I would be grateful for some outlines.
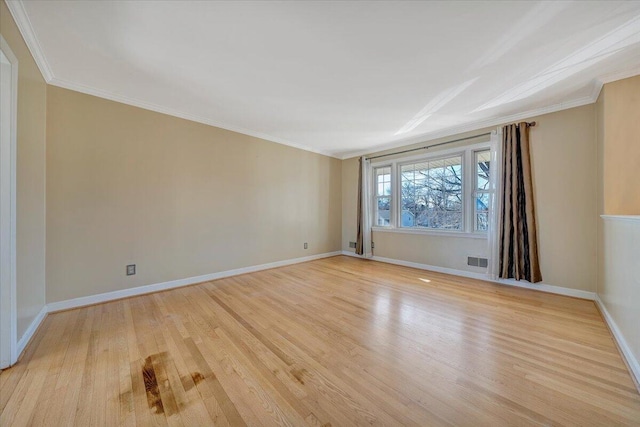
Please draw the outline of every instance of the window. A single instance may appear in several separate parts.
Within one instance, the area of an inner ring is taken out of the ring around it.
[[[378,226],[389,226],[391,219],[391,166],[374,168],[375,186],[375,207],[374,224]]]
[[[462,155],[440,159],[400,165],[402,200],[401,227],[423,227],[437,229],[463,230],[463,180]]]
[[[374,184],[373,191],[373,225],[386,231],[468,235],[472,237],[486,236],[489,221],[490,191],[490,163],[491,153],[488,142],[467,147],[443,151],[429,155],[415,156],[388,161],[383,164],[372,164]]]
[[[490,170],[490,150],[483,150],[474,152],[475,158],[475,199],[474,208],[475,212],[474,217],[474,230],[484,232],[488,231],[490,194],[489,190]]]

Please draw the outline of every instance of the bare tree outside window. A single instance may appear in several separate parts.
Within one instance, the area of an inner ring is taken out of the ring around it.
[[[401,205],[403,213],[408,212],[414,217],[412,227],[420,227],[438,229],[464,230],[463,215],[463,175],[462,156],[454,156],[447,158],[402,165],[400,173],[401,177]]]
[[[463,156],[454,156],[447,158],[402,165],[400,169],[402,197],[402,227],[421,227],[439,229],[464,230],[463,171]],[[490,150],[474,151],[474,163],[475,167],[473,196],[474,208],[474,231],[487,231],[489,216],[489,204]]]
[[[373,167],[373,223],[375,227],[400,228],[407,230],[429,230],[456,231],[469,233],[486,234],[489,227],[489,211],[491,195],[490,179],[491,173],[491,152],[489,146],[479,144],[459,151],[444,153],[442,157],[403,159],[392,160],[388,163]]]

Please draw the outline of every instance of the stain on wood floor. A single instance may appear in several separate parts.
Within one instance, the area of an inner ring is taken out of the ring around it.
[[[407,425],[489,425],[640,425],[640,397],[606,327],[593,302],[380,263],[339,256],[48,315],[18,364],[0,374],[0,426],[76,425],[81,426],[213,425],[230,426],[290,425],[294,426]]]

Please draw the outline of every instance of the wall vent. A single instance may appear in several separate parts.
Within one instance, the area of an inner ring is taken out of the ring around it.
[[[349,242],[349,247],[352,248],[356,248],[356,242]]]
[[[468,257],[468,265],[471,266],[484,268],[488,267],[488,259],[486,258],[472,257]]]

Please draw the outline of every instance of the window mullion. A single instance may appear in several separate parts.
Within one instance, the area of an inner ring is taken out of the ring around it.
[[[484,198],[485,190],[479,189],[477,157],[477,151],[487,149],[479,144],[456,151],[452,150],[422,157],[415,156],[393,160],[388,163],[379,163],[374,166],[382,174],[391,173],[380,180],[390,180],[390,184],[382,185],[387,191],[374,197],[374,212],[385,218],[386,227],[403,229],[403,190],[402,169],[410,170],[413,165],[414,171],[413,182],[405,181],[408,191],[413,191],[414,195],[407,195],[407,209],[411,211],[416,225],[407,221],[406,229],[427,230],[453,229],[465,233],[475,233],[477,229],[476,223],[477,197]],[[431,183],[431,168],[436,168],[432,184],[436,186],[441,185],[441,194],[434,189],[434,206],[429,208],[430,198],[424,195],[432,193],[421,187],[427,182]],[[427,167],[426,176],[416,176],[415,170]],[[388,213],[377,210],[379,205],[378,200],[382,200],[382,205],[388,206]],[[456,206],[460,204],[457,196],[461,196],[462,205],[459,213],[455,214]],[[377,177],[373,187],[376,194]],[[463,188],[458,188],[455,182],[459,182]],[[410,179],[408,171],[406,180]],[[379,227],[385,225],[378,222]],[[457,164],[454,158],[458,157]],[[389,186],[391,190],[388,195]]]
[[[463,204],[465,232],[471,232],[474,228],[474,197],[475,189],[474,174],[475,168],[473,167],[475,159],[471,150],[467,149],[464,153],[465,159],[463,163],[465,164],[464,177],[464,183],[463,192],[465,203]]]
[[[395,228],[399,227],[398,219],[399,215],[398,216],[401,195],[399,191],[400,187],[399,184],[400,180],[397,175],[398,171],[397,163],[393,162],[391,165],[391,186],[392,190],[391,199],[391,226]]]

